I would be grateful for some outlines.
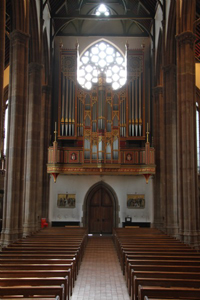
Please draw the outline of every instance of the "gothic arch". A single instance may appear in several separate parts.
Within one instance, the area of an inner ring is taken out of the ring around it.
[[[85,196],[83,204],[83,215],[82,222],[84,227],[88,227],[88,221],[89,223],[88,216],[90,200],[92,199],[92,197],[97,190],[101,188],[104,188],[107,192],[111,198],[113,203],[113,227],[118,227],[119,222],[120,224],[119,213],[119,209],[120,209],[117,196],[115,192],[112,187],[103,181],[99,181],[91,187],[89,189]]]
[[[123,57],[125,56],[125,54],[122,49],[119,48],[118,45],[117,45],[110,40],[105,38],[100,38],[91,43],[83,49],[83,50],[80,54],[80,58],[88,49],[96,44],[101,43],[99,42],[104,42],[108,44],[109,44],[120,52]],[[125,47],[124,50],[125,52]]]

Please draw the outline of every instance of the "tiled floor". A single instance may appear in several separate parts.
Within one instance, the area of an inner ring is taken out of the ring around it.
[[[125,282],[114,246],[113,242],[111,237],[89,237],[87,246],[75,286],[71,300],[129,300],[127,289]]]

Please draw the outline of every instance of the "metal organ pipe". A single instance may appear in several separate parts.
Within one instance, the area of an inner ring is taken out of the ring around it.
[[[75,94],[74,83],[72,80],[72,136],[74,136],[75,128],[74,129],[75,125],[75,119],[74,121],[75,117],[74,119],[75,113]]]
[[[134,85],[135,81],[133,81],[132,84],[132,117],[131,115],[132,123],[132,136],[134,136],[134,122],[135,124],[134,112],[135,100],[134,95],[135,97],[134,90]]]
[[[66,101],[65,116],[65,134],[67,137],[68,133],[68,103],[69,99],[68,94],[68,79],[65,79],[66,87],[65,91]]]
[[[141,84],[141,74],[139,77],[139,136],[143,135],[142,134],[142,125],[141,110],[142,103],[141,98],[141,87],[142,89]]]
[[[68,85],[69,89],[69,117],[68,121],[69,125],[69,134],[67,135],[71,136],[71,104],[72,98],[71,100],[72,95],[71,90],[71,80],[69,80],[69,87]]]
[[[132,130],[131,131],[132,127],[132,96],[131,92],[132,88],[131,85],[131,81],[129,84],[129,93],[128,97],[129,101],[129,136],[131,136]]]
[[[61,99],[62,103],[61,104],[61,134],[63,137],[64,133],[64,117],[65,101],[65,78],[62,72],[61,74],[61,86],[62,84],[61,89],[62,94]]]
[[[138,136],[138,78],[136,78],[135,81],[135,136]]]

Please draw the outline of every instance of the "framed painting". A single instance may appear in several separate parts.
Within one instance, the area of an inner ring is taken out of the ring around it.
[[[139,209],[143,209],[145,206],[145,195],[143,194],[133,194],[133,195],[131,194],[127,194],[127,208]]]
[[[58,194],[57,205],[57,207],[62,208],[75,208],[76,201],[75,196],[77,195],[73,194]]]

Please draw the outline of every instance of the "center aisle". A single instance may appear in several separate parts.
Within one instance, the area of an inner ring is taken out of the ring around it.
[[[113,242],[112,237],[104,237],[88,237],[88,242],[77,280],[75,286],[71,300],[129,300],[127,289],[125,282],[114,246]]]

